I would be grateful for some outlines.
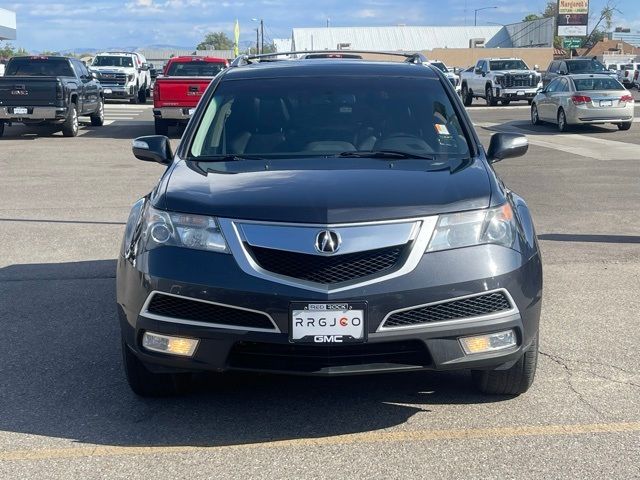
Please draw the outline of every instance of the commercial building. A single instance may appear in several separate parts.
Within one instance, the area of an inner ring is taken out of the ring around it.
[[[620,28],[615,31],[609,33],[609,38],[612,40],[616,40],[620,41],[625,42],[636,47],[640,47],[640,31],[633,32],[629,29],[620,29]]]
[[[0,9],[0,40],[15,40],[17,35],[16,20],[16,16],[15,12],[1,8]]]

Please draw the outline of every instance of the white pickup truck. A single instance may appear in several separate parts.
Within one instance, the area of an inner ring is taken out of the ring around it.
[[[466,106],[470,106],[474,98],[485,98],[487,105],[494,106],[500,101],[503,105],[507,105],[512,101],[519,101],[526,100],[531,104],[533,98],[542,86],[542,76],[536,71],[530,69],[523,60],[515,58],[501,59],[479,59],[473,70],[463,72],[461,80],[461,95]]]
[[[91,65],[91,71],[96,73],[104,89],[104,98],[109,99],[127,99],[132,103],[145,103],[147,98],[151,96],[151,78],[147,61],[142,54],[135,52],[105,52],[96,55]]]

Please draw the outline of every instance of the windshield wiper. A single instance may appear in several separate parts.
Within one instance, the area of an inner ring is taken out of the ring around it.
[[[258,156],[253,155],[237,154],[230,154],[226,155],[215,155],[189,159],[201,162],[229,162],[233,161],[254,160],[266,160],[265,158]]]
[[[434,156],[428,156],[407,152],[391,150],[376,150],[374,151],[347,151],[337,154],[338,157],[355,158],[369,158],[392,159],[420,159],[435,160]]]

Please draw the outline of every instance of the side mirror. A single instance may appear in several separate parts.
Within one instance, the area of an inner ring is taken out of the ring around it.
[[[141,70],[146,71],[150,70],[149,69],[149,64],[147,63],[143,63],[141,67]]]
[[[539,65],[535,64],[537,65],[534,65],[534,71],[538,72],[540,69]]]
[[[156,162],[164,165],[168,165],[172,162],[173,156],[169,140],[166,136],[158,135],[154,135],[152,136],[145,136],[136,138],[132,144],[132,151],[135,157],[143,161]]]
[[[482,72],[482,70],[480,69],[476,69],[478,68],[474,69],[474,73],[477,74],[481,74]]]
[[[490,144],[487,154],[488,159],[491,164],[509,158],[520,157],[527,153],[529,144],[526,135],[507,133],[496,133],[491,137]]]

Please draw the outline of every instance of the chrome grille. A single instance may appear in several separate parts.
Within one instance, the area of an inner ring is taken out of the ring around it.
[[[269,318],[265,314],[194,300],[188,298],[156,293],[148,304],[146,312],[153,314],[178,320],[186,320],[237,327],[257,329],[275,330],[274,326]]]
[[[126,83],[127,75],[124,73],[101,73],[99,77],[100,83],[104,86],[124,86]]]
[[[404,250],[404,246],[398,246],[340,255],[330,256],[313,255],[259,247],[247,246],[248,250],[260,266],[267,271],[277,274],[302,280],[324,284],[333,284],[389,272],[399,265]]]
[[[389,316],[383,324],[383,328],[394,328],[418,325],[451,320],[477,317],[511,310],[513,307],[509,299],[505,293],[501,291],[436,304],[419,307],[394,313]]]
[[[504,84],[505,88],[522,87],[528,87],[526,88],[535,87],[537,84],[536,75],[532,74],[507,74],[504,78]]]

